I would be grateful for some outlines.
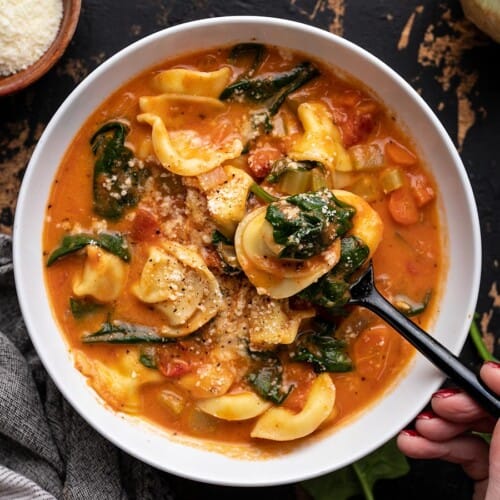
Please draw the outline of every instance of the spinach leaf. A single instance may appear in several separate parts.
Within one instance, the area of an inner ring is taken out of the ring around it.
[[[70,297],[69,302],[70,306],[70,310],[72,314],[75,319],[79,319],[89,314],[91,314],[103,307],[103,305],[96,302],[88,298],[78,298]]]
[[[280,179],[285,173],[300,171],[309,171],[315,168],[323,168],[323,164],[319,162],[306,160],[302,161],[294,161],[287,157],[275,161],[272,166],[270,172],[265,180],[270,183],[277,183]]]
[[[240,99],[255,103],[266,103],[267,111],[271,117],[275,115],[288,95],[296,90],[320,74],[318,69],[309,62],[306,61],[298,65],[290,71],[278,74],[271,77],[243,78],[237,81],[225,88],[219,97],[221,100]]]
[[[306,481],[301,484],[314,500],[347,500],[357,495],[363,495],[366,500],[374,500],[374,485],[380,479],[393,479],[406,475],[409,471],[409,466],[406,458],[397,447],[395,439],[392,439],[374,452],[359,460],[353,464],[321,477]]]
[[[278,200],[278,198],[269,193],[259,185],[257,183],[253,183],[250,188],[250,190],[255,196],[261,200],[266,203],[270,203]]]
[[[353,366],[352,361],[346,351],[346,343],[332,336],[333,329],[329,324],[316,322],[312,329],[301,333],[298,338],[293,352],[290,355],[292,360],[311,363],[316,373],[325,372],[344,372],[351,371]]]
[[[90,141],[91,148],[96,160],[94,165],[93,182],[93,209],[99,216],[114,220],[119,219],[123,215],[126,208],[137,205],[141,186],[149,174],[148,170],[140,167],[133,161],[134,157],[132,152],[125,144],[125,139],[129,129],[123,122],[113,121],[105,124],[93,135]]]
[[[262,62],[266,53],[266,49],[264,45],[256,43],[241,43],[236,45],[231,49],[228,60],[231,64],[240,64],[242,59],[250,59],[249,69],[241,75],[239,79],[240,80],[244,77],[249,78],[253,76],[258,69]]]
[[[369,254],[369,248],[358,237],[350,236],[341,239],[341,255],[338,263],[330,272],[324,275],[318,280],[297,294],[302,298],[312,303],[331,310],[339,310],[350,300],[350,284],[348,281],[349,277],[365,262]]]
[[[161,343],[159,344],[174,342],[172,338],[160,336],[155,328],[142,325],[132,324],[120,321],[106,321],[98,331],[82,337],[82,343],[110,343],[125,344],[148,343]]]
[[[140,352],[139,361],[142,365],[148,368],[155,369],[157,368],[156,350],[156,346],[152,345],[147,345],[142,347]]]
[[[273,228],[274,241],[284,247],[279,256],[281,258],[307,259],[320,253],[333,243],[336,238],[342,235],[352,227],[352,218],[355,213],[355,208],[341,202],[327,188],[314,192],[302,193],[285,198],[272,203],[267,207],[266,218]]]
[[[212,234],[212,242],[220,259],[222,262],[222,271],[228,275],[236,275],[242,272],[237,259],[234,244],[231,240],[224,236],[221,232],[215,230]]]
[[[247,374],[246,378],[250,385],[254,388],[255,392],[263,398],[279,405],[283,402],[293,389],[293,385],[289,387],[288,391],[285,391],[282,386],[282,366],[278,356],[272,352],[263,352],[249,351],[251,357],[255,361],[254,365]]]
[[[50,266],[59,259],[82,249],[88,245],[96,245],[117,256],[126,262],[130,262],[130,254],[126,240],[119,233],[101,233],[96,235],[84,233],[64,236],[59,247],[52,252],[49,257],[46,266]]]

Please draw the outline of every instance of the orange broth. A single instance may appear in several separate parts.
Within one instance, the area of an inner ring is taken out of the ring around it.
[[[164,170],[153,157],[150,141],[151,126],[138,123],[139,97],[157,93],[152,83],[153,76],[170,67],[180,67],[209,72],[230,65],[235,80],[243,68],[228,63],[229,47],[181,57],[142,73],[124,85],[104,101],[90,116],[70,145],[56,175],[48,204],[43,243],[45,259],[59,244],[64,235],[81,230],[92,232],[103,228],[126,235],[131,251],[127,283],[119,298],[80,318],[75,318],[69,307],[69,298],[74,296],[72,287],[73,277],[81,271],[85,257],[81,251],[67,256],[46,269],[46,283],[54,314],[70,349],[113,368],[125,354],[139,356],[139,345],[83,344],[82,335],[97,331],[108,317],[160,329],[165,319],[155,308],[138,300],[129,289],[139,279],[150,245],[174,236],[187,244],[196,233],[195,243],[202,245],[201,255],[218,278],[221,270],[207,237],[216,226],[190,202],[188,211],[184,210],[187,191],[191,190],[198,204],[201,195],[196,183],[167,180],[171,184],[147,195],[121,219],[105,221],[92,210],[92,180],[95,159],[89,145],[90,138],[102,124],[110,120],[126,120],[131,129],[126,141],[144,158],[154,177],[159,179]],[[383,221],[383,238],[373,258],[378,287],[387,298],[402,294],[419,301],[431,290],[431,299],[424,312],[413,318],[421,327],[429,327],[437,307],[440,279],[444,273],[441,228],[434,195],[422,201],[418,196],[417,180],[424,181],[428,193],[438,193],[434,181],[389,110],[358,82],[339,78],[332,69],[314,60],[321,74],[288,97],[278,116],[293,116],[298,103],[317,100],[326,105],[339,128],[346,148],[362,144],[378,144],[382,152],[387,143],[396,144],[396,153],[385,150],[384,166],[369,172],[356,172],[344,179],[341,188],[348,190],[361,179],[378,179],[385,168],[396,167],[403,174],[407,191],[414,194],[411,202],[418,215],[416,223],[397,222],[389,207],[390,194],[380,190],[370,202]],[[360,308],[348,308],[349,315],[336,319],[336,335],[348,341],[347,351],[353,362],[354,370],[330,375],[336,389],[335,410],[320,428],[333,429],[366,409],[390,389],[409,364],[414,351],[401,337],[373,314]],[[156,349],[155,356],[161,361],[163,378],[140,387],[140,404],[134,413],[174,433],[224,442],[268,446],[263,442],[249,437],[256,418],[235,422],[204,415],[196,407],[196,394],[177,385],[185,370],[203,365],[211,348],[206,327],[203,341],[193,339],[191,335]],[[237,132],[248,105],[242,102],[229,102],[222,111],[199,112],[193,104],[177,104],[166,110],[174,127],[177,120],[217,145]],[[231,162],[262,181],[262,168],[266,168],[266,155],[281,155],[292,139],[271,134],[254,141],[253,151]],[[283,380],[285,387],[296,386],[282,405],[295,413],[301,410],[316,374],[309,363],[284,362]],[[258,74],[269,74],[289,70],[305,58],[301,55],[269,47]],[[231,364],[237,376],[229,391],[237,391],[247,387],[244,376],[249,360],[242,359]],[[233,336],[246,336],[246,331],[227,331],[217,337],[217,348],[228,348]],[[125,404],[101,391],[91,377],[89,381],[113,409],[121,410]],[[162,403],[162,393],[181,403],[178,407]],[[249,202],[249,208],[259,203],[252,198]],[[173,221],[181,213],[181,223]],[[247,280],[241,276],[227,280]],[[170,206],[160,204],[166,199]],[[224,297],[235,302],[236,297]]]

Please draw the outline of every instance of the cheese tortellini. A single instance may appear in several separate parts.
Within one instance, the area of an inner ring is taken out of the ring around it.
[[[299,105],[297,112],[304,129],[303,135],[293,144],[289,154],[290,158],[297,161],[301,161],[308,160],[321,162],[333,173],[335,170],[348,171],[352,170],[351,160],[347,152],[343,146],[340,131],[333,122],[329,112],[325,105],[321,103],[306,103]]]
[[[308,435],[315,431],[329,416],[334,408],[336,396],[336,389],[328,373],[321,373],[314,381],[310,390],[305,404],[301,411],[295,414],[286,408],[278,407],[273,407],[269,409],[259,417],[251,433],[251,437],[266,439],[276,441],[287,441],[297,439]]]
[[[295,340],[302,320],[313,317],[315,313],[314,309],[298,310],[291,310],[286,299],[280,301],[264,296],[256,296],[252,301],[249,320],[249,331],[250,341],[252,346],[267,346],[281,344],[290,344]]]
[[[218,70],[210,72],[206,72],[181,68],[173,68],[168,70],[162,71],[153,78],[153,84],[159,92],[168,93],[180,94],[218,98],[231,79],[231,69],[228,67],[223,67]]]
[[[353,206],[356,210],[353,220],[353,226],[350,233],[363,241],[368,247],[370,252],[368,258],[369,260],[373,255],[381,241],[383,236],[383,223],[378,213],[361,197],[351,192],[343,190],[333,190],[334,195],[341,201]]]
[[[163,380],[163,376],[158,371],[147,368],[139,362],[138,349],[130,348],[122,354],[111,366],[99,360],[90,358],[81,351],[75,350],[73,354],[76,368],[88,378],[89,383],[104,400],[114,408],[132,414],[140,411],[141,403],[140,388],[149,383],[159,382]]]
[[[334,266],[340,258],[340,242],[338,238],[326,250],[319,254],[303,261],[279,258],[272,246],[272,234],[268,237],[264,236],[266,232],[272,232],[270,225],[265,219],[266,206],[257,209],[247,214],[238,226],[235,236],[235,247],[238,261],[250,281],[256,288],[259,294],[264,294],[276,299],[288,298],[296,294],[317,280]]]
[[[199,146],[186,146],[179,150],[174,146],[164,122],[159,116],[152,113],[143,113],[137,116],[137,120],[142,123],[146,123],[152,126],[152,142],[154,151],[161,164],[168,170],[176,174],[184,176],[195,176],[210,171],[225,161],[237,158],[241,153],[243,149],[243,144],[239,138],[233,138],[216,149],[207,144],[203,144]],[[191,142],[203,142],[194,140]],[[194,134],[187,134],[190,136]]]
[[[117,299],[121,293],[126,283],[128,274],[128,265],[118,257],[110,253],[95,245],[87,245],[86,250],[86,257],[83,270],[80,274],[75,276],[73,280],[73,293],[78,297],[90,296],[100,302],[110,302]]]
[[[152,304],[166,317],[167,324],[162,327],[162,332],[165,336],[176,337],[186,335],[198,329],[216,315],[221,305],[222,298],[218,282],[206,265],[201,256],[194,250],[175,242],[167,241],[160,246],[150,247],[148,259],[142,271],[139,281],[133,285],[132,291],[141,301]]]
[[[211,189],[206,192],[208,211],[220,230],[228,237],[232,237],[236,229],[237,225],[245,216],[247,199],[250,188],[254,181],[251,176],[241,169],[228,165],[223,167],[227,179],[223,183]]]
[[[253,392],[245,391],[246,392],[233,393],[200,401],[196,405],[204,412],[220,419],[234,421],[251,419],[261,414],[272,406],[272,403],[265,401]]]

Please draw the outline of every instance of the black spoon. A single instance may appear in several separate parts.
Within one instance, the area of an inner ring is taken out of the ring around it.
[[[373,267],[371,263],[357,281],[350,286],[351,299],[348,303],[362,306],[374,312],[388,323],[444,373],[466,392],[489,413],[496,418],[500,418],[500,399],[479,379],[477,375],[463,364],[457,357],[430,335],[416,325],[384,298],[376,288],[374,282]]]

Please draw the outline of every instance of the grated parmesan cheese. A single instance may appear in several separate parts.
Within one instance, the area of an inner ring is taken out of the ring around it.
[[[62,17],[63,9],[62,0],[0,0],[0,75],[5,76],[21,71],[36,62],[47,50],[57,35]]]

